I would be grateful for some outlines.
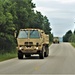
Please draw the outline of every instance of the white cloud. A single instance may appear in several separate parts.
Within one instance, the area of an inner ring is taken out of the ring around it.
[[[75,0],[55,0],[60,2],[63,3],[74,3],[75,1]]]
[[[75,14],[75,0],[32,0],[36,3],[36,7],[35,10],[37,10],[41,12],[42,14],[47,16],[51,24],[52,30],[52,31],[54,35],[63,36],[64,33],[65,35],[66,31],[71,30],[75,29],[74,28],[74,24]]]
[[[42,14],[47,16],[51,18],[71,18],[75,17],[74,12],[75,14],[75,10],[64,9],[52,8],[48,7],[50,8],[44,7],[38,7],[34,9],[37,10],[41,12],[42,12]]]
[[[54,2],[58,1],[56,2],[67,3],[74,3],[75,1],[75,0],[33,0],[34,3],[38,2],[42,2],[45,3],[43,2],[47,3],[53,1]]]

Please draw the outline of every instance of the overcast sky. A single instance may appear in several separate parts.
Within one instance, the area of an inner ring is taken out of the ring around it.
[[[37,4],[36,5],[35,11],[36,10],[37,10],[41,12],[44,16],[46,15],[48,17],[49,21],[51,24],[51,26],[50,26],[52,29],[51,33],[52,32],[54,36],[57,36],[62,37],[64,34],[65,36],[65,34],[68,30],[72,30],[73,31],[75,27],[74,28],[75,23],[74,25],[75,19],[75,0],[33,0],[33,3]]]

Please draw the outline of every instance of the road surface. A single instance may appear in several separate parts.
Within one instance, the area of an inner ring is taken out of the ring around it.
[[[44,59],[39,59],[39,58],[38,54],[37,56],[33,56],[30,58],[24,58],[23,60],[19,60],[18,58],[11,59],[6,61],[0,62],[0,75],[17,75],[21,74],[19,75],[23,74],[25,75],[29,74],[28,75],[30,74],[35,75],[39,75],[37,74],[42,75],[40,74],[44,75],[42,74],[46,75],[49,74],[47,75],[54,74],[58,74],[56,75],[61,74],[66,74],[64,75],[69,74],[75,74],[75,48],[72,47],[70,43],[61,43],[59,44],[52,44],[49,49],[49,57],[48,57]]]

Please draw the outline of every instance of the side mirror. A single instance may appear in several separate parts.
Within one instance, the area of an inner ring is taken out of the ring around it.
[[[40,32],[43,34],[45,32]]]
[[[17,31],[14,32],[14,36],[16,39],[17,35]]]
[[[43,36],[43,32],[41,32],[41,39]]]

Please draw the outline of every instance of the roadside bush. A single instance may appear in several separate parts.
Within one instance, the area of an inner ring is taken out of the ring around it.
[[[73,35],[69,38],[69,42],[74,42],[75,44],[75,34],[71,34]]]
[[[5,34],[7,35],[5,35],[1,37],[0,38],[0,53],[9,52],[13,51],[14,49],[15,51],[16,45],[15,40],[13,36],[11,35]]]

